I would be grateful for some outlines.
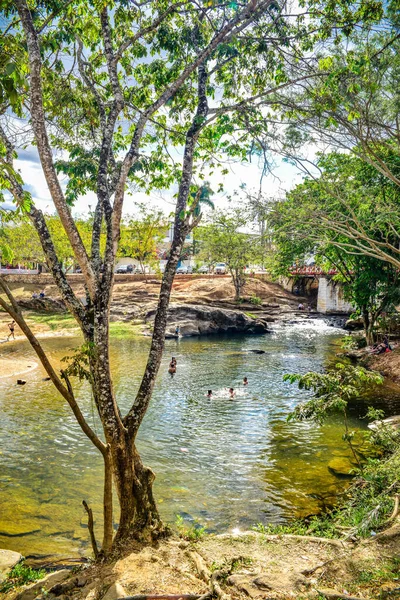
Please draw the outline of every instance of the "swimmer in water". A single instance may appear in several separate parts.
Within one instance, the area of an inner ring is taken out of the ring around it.
[[[249,378],[245,377],[243,379],[243,385],[246,385],[244,386],[248,385],[248,379]]]
[[[209,399],[211,399],[212,395],[212,390],[208,390],[207,397]]]
[[[232,388],[229,388],[230,399],[233,399],[235,397],[235,393],[234,388],[230,387]]]
[[[169,367],[168,372],[172,375],[176,373],[176,370],[177,362],[175,358],[176,357],[172,357]]]

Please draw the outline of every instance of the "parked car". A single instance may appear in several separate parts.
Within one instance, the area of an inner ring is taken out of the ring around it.
[[[181,266],[177,268],[176,273],[179,274],[190,274],[193,272],[193,268],[190,266],[181,265]]]
[[[198,272],[200,274],[208,274],[210,271],[209,267],[205,265],[203,265],[199,267]]]
[[[214,273],[220,275],[226,274],[227,272],[226,264],[224,263],[217,263],[214,268]]]
[[[134,270],[133,265],[121,265],[121,266],[117,268],[115,272],[118,274],[134,273],[133,272]]]

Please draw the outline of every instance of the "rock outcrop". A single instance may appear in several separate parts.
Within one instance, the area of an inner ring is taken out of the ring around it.
[[[21,561],[23,557],[20,553],[10,550],[0,549],[0,582],[4,580],[9,572],[15,565]]]
[[[171,338],[177,337],[175,331],[176,327],[179,326],[181,337],[229,333],[264,334],[269,332],[267,322],[261,319],[253,319],[240,311],[196,305],[171,304],[169,308],[168,313],[168,321],[166,337]],[[150,310],[146,316],[146,321],[153,321],[156,310]]]
[[[40,313],[63,313],[68,312],[64,302],[60,299],[56,299],[49,297],[45,297],[43,298],[38,298],[24,299],[18,300],[18,305],[23,309],[32,311]]]

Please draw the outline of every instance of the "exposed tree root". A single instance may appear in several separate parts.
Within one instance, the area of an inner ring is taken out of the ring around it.
[[[328,538],[324,538],[312,536],[307,536],[292,534],[264,534],[259,532],[253,531],[245,531],[240,533],[233,536],[230,534],[222,534],[216,537],[222,539],[247,537],[249,536],[260,537],[264,540],[272,541],[290,539],[300,541],[304,541],[312,543],[318,543],[335,546],[343,549],[346,547],[345,540],[332,539]]]
[[[195,564],[197,570],[201,579],[210,586],[210,590],[209,595],[217,597],[220,600],[231,600],[230,596],[224,593],[219,584],[218,579],[221,575],[220,571],[215,571],[211,574],[206,565],[204,560],[197,552],[193,551],[189,551],[188,554]]]
[[[400,501],[399,503],[400,495],[398,494],[397,493],[394,497],[394,506],[393,511],[391,515],[385,522],[385,524],[391,523],[397,516],[399,512],[399,507]]]
[[[316,571],[337,560],[347,555],[347,553],[343,553],[342,555],[336,556],[325,561],[319,564],[314,567],[305,569],[301,571],[301,574],[307,576],[311,575],[316,572]]]

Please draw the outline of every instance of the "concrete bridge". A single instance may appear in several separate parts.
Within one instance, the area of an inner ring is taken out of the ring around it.
[[[302,266],[294,268],[290,271],[291,276],[286,278],[282,281],[283,287],[289,291],[296,293],[296,289],[299,295],[317,295],[317,311],[323,314],[348,314],[353,312],[353,307],[348,301],[344,299],[343,288],[340,282],[333,281],[333,276],[338,274],[338,270],[332,269],[326,272],[315,266]]]

